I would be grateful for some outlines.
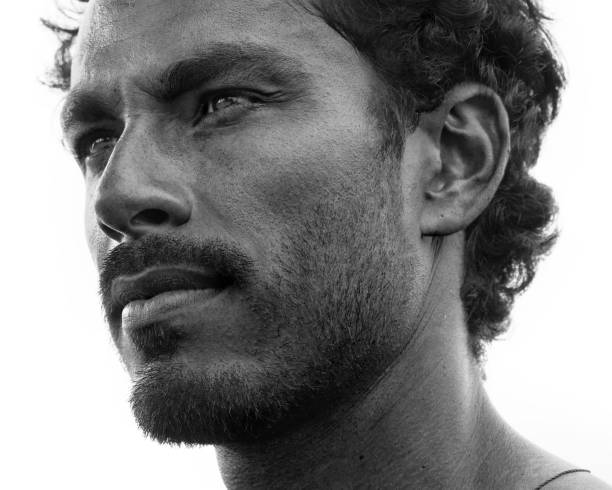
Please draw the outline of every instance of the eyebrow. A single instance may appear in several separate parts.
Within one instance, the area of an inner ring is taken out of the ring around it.
[[[214,43],[205,50],[187,58],[173,63],[156,76],[144,78],[136,85],[143,91],[161,103],[170,103],[185,94],[205,84],[226,79],[232,79],[242,82],[264,81],[291,91],[302,91],[312,82],[312,77],[299,60],[279,51],[273,47],[249,43],[234,44],[230,43]],[[67,95],[61,112],[61,124],[65,133],[76,123],[90,123],[103,119],[116,119],[115,115],[117,105],[109,102],[101,91],[76,85]]]
[[[74,125],[78,123],[86,124],[96,122],[105,119],[114,119],[113,115],[117,107],[110,103],[96,91],[83,89],[78,86],[70,91],[63,104],[60,117],[61,125],[64,134]]]

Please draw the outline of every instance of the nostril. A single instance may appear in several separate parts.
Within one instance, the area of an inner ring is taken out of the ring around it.
[[[164,224],[168,222],[170,217],[168,213],[160,209],[147,209],[140,212],[132,218],[132,225],[160,225]]]

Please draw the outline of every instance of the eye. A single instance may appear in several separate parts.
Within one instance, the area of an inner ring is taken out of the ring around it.
[[[232,122],[245,111],[255,107],[258,100],[255,96],[246,94],[215,94],[217,95],[208,96],[203,99],[194,125],[205,119],[213,118],[219,123],[228,123]]]
[[[207,105],[205,114],[209,114],[223,110],[233,106],[241,104],[245,99],[244,97],[234,96],[215,96],[209,100]]]
[[[92,156],[104,151],[112,150],[116,143],[116,138],[108,136],[103,136],[95,139],[89,143],[87,151],[87,156]]]
[[[85,168],[95,168],[101,164],[104,165],[110,156],[117,142],[117,137],[109,135],[92,135],[94,136],[84,138],[77,144],[77,157],[79,164]]]

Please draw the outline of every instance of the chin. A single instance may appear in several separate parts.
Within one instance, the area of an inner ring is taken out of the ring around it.
[[[397,355],[398,343],[394,336],[383,334],[388,329],[401,333],[400,324],[390,320],[388,313],[401,304],[397,301],[390,304],[385,316],[379,308],[358,316],[346,312],[336,317],[337,308],[323,309],[315,317],[295,316],[282,312],[275,317],[284,319],[269,323],[263,331],[286,332],[247,348],[245,343],[233,344],[233,348],[213,348],[210,342],[190,342],[191,336],[169,335],[152,335],[133,340],[132,357],[123,354],[134,383],[130,402],[137,423],[147,435],[161,443],[195,445],[225,445],[268,441],[299,429],[306,422],[320,420],[361,393],[382,374]],[[402,318],[398,310],[393,317]],[[314,308],[307,311],[312,316]]]
[[[223,445],[241,443],[252,443],[270,440],[297,427],[306,420],[320,415],[322,408],[332,406],[339,393],[333,386],[323,387],[321,383],[312,384],[307,380],[322,379],[323,373],[313,368],[298,374],[255,366],[251,363],[223,363],[223,368],[208,367],[199,371],[176,360],[160,358],[135,371],[133,388],[130,401],[136,421],[145,434],[160,443],[176,445]]]

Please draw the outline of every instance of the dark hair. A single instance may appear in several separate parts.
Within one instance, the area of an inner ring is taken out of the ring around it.
[[[461,293],[474,354],[478,357],[483,353],[483,345],[505,331],[515,296],[527,288],[534,277],[537,261],[552,248],[557,233],[550,228],[557,210],[550,190],[528,174],[537,160],[544,131],[556,116],[564,79],[563,70],[555,56],[550,37],[543,25],[547,19],[534,0],[321,0],[315,7],[317,14],[349,41],[374,66],[390,95],[383,117],[394,149],[402,147],[405,124],[416,125],[419,114],[433,110],[441,103],[448,90],[461,82],[470,81],[485,84],[500,95],[509,114],[512,140],[510,159],[503,181],[488,208],[466,231],[465,272]],[[70,49],[78,30],[44,22],[59,35],[61,43],[49,85],[66,90],[70,82]]]

